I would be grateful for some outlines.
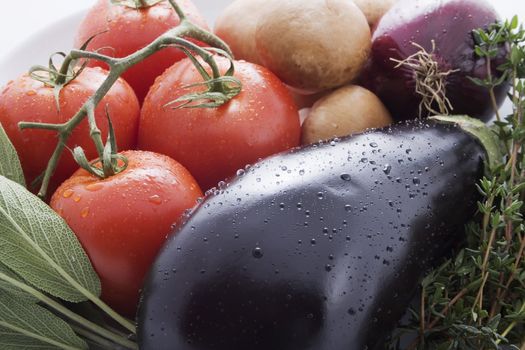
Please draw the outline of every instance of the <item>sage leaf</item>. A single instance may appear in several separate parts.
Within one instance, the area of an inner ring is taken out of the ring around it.
[[[22,290],[16,287],[11,283],[2,279],[2,274],[8,277],[24,283],[19,276],[14,273],[6,266],[0,263],[0,291],[5,291],[16,297],[16,298],[25,300],[27,302],[37,303],[39,299]]]
[[[7,350],[20,350],[24,349],[39,350],[56,350],[57,347],[45,343],[28,337],[22,334],[0,326],[0,349]]]
[[[25,187],[25,181],[20,161],[15,149],[8,137],[6,133],[1,124],[0,125],[0,175],[4,176],[20,184]]]
[[[18,184],[0,175],[0,262],[38,289],[69,302],[81,302],[90,299],[86,296],[100,296],[100,281],[93,268],[88,258],[74,234],[61,217],[37,197]]]
[[[75,334],[71,328],[66,322],[39,305],[25,302],[4,291],[0,291],[0,349],[67,349],[72,350],[88,348],[87,344]]]

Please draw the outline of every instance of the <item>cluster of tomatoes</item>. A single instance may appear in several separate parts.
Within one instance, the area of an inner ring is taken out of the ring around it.
[[[244,61],[235,61],[235,76],[242,84],[242,92],[230,102],[218,108],[174,108],[167,104],[188,92],[187,86],[203,81],[197,69],[181,50],[167,47],[126,71],[108,92],[96,109],[95,118],[103,138],[107,137],[109,127],[106,112],[110,115],[119,147],[128,161],[127,169],[103,180],[79,168],[70,152],[63,153],[49,188],[56,190],[49,203],[63,217],[77,235],[101,279],[103,288],[102,298],[118,311],[129,316],[134,316],[142,281],[173,224],[202,197],[204,192],[245,166],[269,155],[297,146],[300,141],[300,124],[297,108],[286,86],[267,69]],[[19,122],[35,122],[53,124],[66,123],[96,91],[108,76],[108,67],[92,59],[78,76],[61,89],[57,104],[54,87],[34,79],[28,73],[7,84],[0,96],[0,121],[19,154],[27,182],[32,184],[43,173],[59,139],[55,130],[19,129]],[[168,30],[179,25],[180,19],[168,1],[162,1],[141,10],[100,0],[94,6],[80,25],[75,45],[79,47],[95,34],[87,49],[115,57],[125,57],[144,47]],[[97,159],[97,151],[91,138],[88,121],[84,120],[73,132],[67,142],[67,148],[82,147],[88,159]],[[176,1],[192,22],[205,28],[206,24],[192,1]],[[217,59],[220,68],[227,70],[229,63],[227,59]]]

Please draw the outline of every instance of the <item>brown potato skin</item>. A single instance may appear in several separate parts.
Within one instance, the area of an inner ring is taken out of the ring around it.
[[[253,63],[262,64],[258,56],[255,44],[255,32],[258,20],[262,10],[271,0],[236,0],[229,4],[218,17],[215,24],[214,32],[229,45],[236,59],[241,59]]]
[[[376,25],[383,16],[398,0],[353,0],[355,4],[359,7],[364,14],[371,28],[375,27]]]
[[[319,91],[341,86],[354,80],[360,73],[369,55],[371,47],[371,33],[365,16],[353,2],[348,0],[283,0],[269,3],[259,18],[255,33],[256,48],[263,65],[267,67],[280,77],[285,83],[293,87],[313,91]]]
[[[392,119],[390,114],[378,97],[368,90],[362,87],[355,85],[350,85],[338,89],[316,102],[310,112],[302,127],[302,144],[305,145],[320,141],[362,132],[368,129],[385,127],[392,123]]]

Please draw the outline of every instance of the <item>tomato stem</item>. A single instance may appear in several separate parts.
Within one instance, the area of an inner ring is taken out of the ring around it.
[[[65,149],[67,141],[75,128],[87,117],[89,124],[91,137],[94,143],[106,177],[122,171],[124,167],[118,167],[114,158],[104,156],[104,145],[101,134],[95,119],[95,110],[107,93],[125,71],[159,51],[172,46],[183,48],[185,53],[191,56],[191,52],[197,53],[212,70],[213,76],[207,81],[203,81],[211,88],[196,99],[211,99],[213,103],[203,103],[195,107],[216,107],[229,101],[240,92],[240,83],[233,78],[233,63],[229,72],[223,77],[214,58],[214,53],[219,53],[233,60],[231,51],[225,42],[213,34],[189,21],[176,1],[168,0],[181,20],[180,25],[169,30],[158,37],[147,46],[123,58],[115,58],[98,53],[87,51],[83,48],[70,51],[65,57],[59,71],[55,73],[55,84],[68,84],[72,69],[77,62],[91,59],[101,61],[108,64],[110,70],[108,76],[96,91],[68,122],[60,124],[31,123],[25,122],[19,123],[19,129],[43,129],[56,131],[58,135],[58,141],[52,156],[47,165],[38,195],[42,198],[46,197],[50,180]],[[208,44],[218,49],[204,49],[183,38],[191,38]],[[102,163],[109,160],[113,163],[112,171]],[[220,92],[218,100],[213,100],[217,95],[206,94],[210,92]],[[233,83],[234,87],[228,86]]]
[[[170,3],[173,8],[179,17],[179,18],[181,21],[186,20],[186,16],[184,12],[183,12],[181,7],[173,0],[169,0]]]
[[[111,0],[112,5],[131,7],[129,8],[138,9],[142,9],[150,7],[164,0]]]

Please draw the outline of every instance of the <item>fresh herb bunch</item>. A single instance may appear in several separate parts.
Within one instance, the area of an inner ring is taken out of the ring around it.
[[[389,349],[420,350],[444,350],[525,349],[525,224],[524,219],[525,169],[523,144],[525,140],[525,125],[523,120],[525,113],[525,30],[516,16],[510,21],[495,25],[487,30],[479,30],[474,33],[476,44],[476,54],[486,59],[489,76],[486,80],[472,79],[473,83],[489,88],[497,115],[492,130],[501,143],[504,156],[500,165],[489,170],[486,176],[479,185],[479,190],[483,197],[479,204],[479,216],[467,226],[467,246],[459,252],[455,258],[447,261],[429,275],[422,283],[421,299],[418,306],[410,310],[410,320],[398,330]],[[509,97],[512,101],[513,113],[503,118],[497,111],[493,90],[497,85],[511,82]],[[510,54],[506,62],[498,68],[504,73],[501,79],[494,80],[489,72],[502,45],[508,45]]]

